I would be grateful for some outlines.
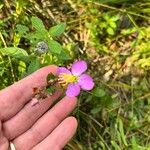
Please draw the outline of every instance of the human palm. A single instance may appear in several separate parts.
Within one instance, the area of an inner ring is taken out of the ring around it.
[[[47,75],[51,72],[55,74],[58,67],[52,65],[52,66],[45,67],[37,71],[31,75],[8,87],[1,91],[0,92],[0,150],[9,150],[9,146],[10,140],[14,145],[17,150],[61,150],[70,139],[71,139],[75,132],[77,127],[77,120],[73,117],[67,117],[73,110],[76,106],[77,100],[74,96],[74,98],[65,97],[60,101],[59,101],[53,106],[56,101],[61,95],[62,91],[58,90],[51,96],[43,100],[42,99],[38,105],[32,106],[33,88],[36,87],[43,87],[46,83],[46,79]]]

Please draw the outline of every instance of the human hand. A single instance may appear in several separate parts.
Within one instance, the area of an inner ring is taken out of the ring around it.
[[[0,92],[0,150],[9,150],[9,142],[12,141],[16,149],[17,150],[61,150],[65,145],[72,137],[75,133],[77,126],[77,120],[73,117],[66,117],[71,113],[77,104],[77,100],[74,96],[74,98],[65,97],[60,101],[53,106],[50,110],[48,110],[60,96],[62,92],[61,90],[57,90],[53,95],[43,100],[38,104],[34,106],[31,105],[31,101],[33,94],[33,87],[41,87],[46,85],[46,79],[47,75],[51,72],[55,74],[58,67],[52,65],[52,66],[45,67],[37,71],[31,75],[8,87]]]

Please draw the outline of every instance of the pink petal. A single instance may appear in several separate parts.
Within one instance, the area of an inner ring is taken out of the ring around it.
[[[70,97],[74,97],[79,95],[80,91],[80,86],[76,83],[70,83],[67,88],[66,95]]]
[[[81,61],[74,62],[72,66],[71,71],[73,75],[78,75],[79,76],[80,75],[87,70],[87,63],[86,62],[81,60]]]
[[[88,75],[86,74],[84,74],[80,76],[78,82],[78,83],[81,87],[83,90],[89,90],[93,89],[94,85],[93,79]]]
[[[59,67],[57,70],[57,73],[56,74],[58,75],[62,73],[71,74],[71,73],[67,68],[63,67]]]

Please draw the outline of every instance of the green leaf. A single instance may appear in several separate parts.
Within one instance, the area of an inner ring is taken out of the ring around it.
[[[65,31],[66,25],[65,23],[61,23],[55,26],[50,28],[49,33],[51,37],[54,37],[59,36]]]
[[[142,150],[142,149],[139,145],[138,145],[136,137],[133,136],[131,140],[132,146],[132,150]],[[143,149],[143,150],[144,150],[144,147]],[[148,150],[149,149],[147,149],[147,150]],[[146,149],[145,149],[145,150],[146,150]]]
[[[121,149],[115,141],[111,141],[112,146],[116,149],[114,150],[121,150]]]
[[[36,30],[43,33],[43,34],[47,32],[47,30],[46,30],[44,25],[42,21],[42,20],[37,17],[34,17],[34,15],[31,19],[32,25]]]
[[[121,31],[121,34],[126,35],[131,34],[137,32],[137,30],[134,26],[133,28],[125,29]]]
[[[111,21],[109,24],[113,29],[116,29],[117,26],[116,23]]]
[[[60,54],[62,50],[62,47],[57,41],[52,40],[48,41],[48,43],[49,51],[53,53]]]
[[[142,9],[142,12],[146,13],[150,13],[150,8],[144,8],[146,9]]]
[[[41,66],[40,60],[37,58],[36,58],[32,60],[28,67],[27,72],[28,75],[39,69]]]
[[[19,24],[16,26],[16,31],[18,31],[18,32],[22,37],[22,35],[27,33],[29,30],[30,29],[26,26]]]
[[[107,23],[105,22],[100,22],[99,26],[101,27],[99,28],[106,28],[107,27]]]
[[[118,3],[116,4],[121,4],[125,2],[129,2],[131,0],[99,0],[100,3],[104,3],[113,4]]]
[[[95,107],[97,108],[93,108],[91,111],[92,114],[96,114],[100,112],[101,110],[101,108],[99,107]]]
[[[0,11],[4,5],[2,4],[0,4]]]
[[[46,91],[48,94],[53,94],[55,92],[56,88],[55,86],[51,86],[47,88]]]
[[[67,52],[63,50],[62,52],[61,50],[61,52],[57,57],[62,60],[70,60],[71,58],[72,57],[68,54],[69,52],[67,54]]]
[[[119,21],[119,15],[116,15],[112,17],[111,16],[110,21],[114,21],[115,23],[118,19]]]
[[[107,33],[110,35],[114,35],[114,30],[110,27],[107,28]]]
[[[106,93],[102,88],[98,87],[94,89],[92,93],[94,96],[99,97],[103,97],[107,94]]]
[[[108,14],[106,14],[102,17],[107,21],[109,20],[111,16]]]
[[[47,83],[51,80],[53,80],[57,77],[52,73],[50,73],[48,74],[46,79]]]
[[[26,69],[26,65],[25,62],[21,61],[19,61],[18,68],[19,73],[21,74],[25,73]]]
[[[0,51],[2,54],[14,57],[15,58],[21,59],[29,55],[28,54],[24,49],[23,49],[16,47],[10,47],[6,48],[1,48]]]
[[[45,40],[45,34],[41,33],[37,31],[32,34],[28,34],[27,38],[30,40],[33,40],[31,41],[35,44],[38,44],[36,43],[43,40],[44,38]]]
[[[123,124],[122,120],[119,118],[118,119],[119,127],[120,135],[125,146],[127,146],[128,145],[126,141],[126,138],[124,133]]]

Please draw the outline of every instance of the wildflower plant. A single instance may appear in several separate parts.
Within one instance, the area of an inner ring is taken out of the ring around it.
[[[61,65],[64,61],[69,60],[71,59],[70,55],[66,48],[61,45],[59,38],[63,33],[64,32],[66,27],[66,23],[65,22],[61,22],[47,29],[41,19],[37,17],[33,16],[29,19],[29,23],[32,25],[26,26],[22,24],[17,24],[14,30],[14,36],[13,43],[9,45],[8,43],[7,46],[3,36],[4,35],[1,35],[3,39],[3,46],[5,47],[0,48],[0,53],[9,57],[13,60],[18,61],[19,67],[19,73],[21,73],[21,77],[26,76],[37,70],[42,67],[51,64]],[[25,50],[23,46],[22,48],[22,41],[26,41],[25,42],[27,46]]]
[[[65,67],[60,67],[57,69],[56,76],[55,76],[52,74],[48,74],[47,79],[47,86],[41,89],[35,88],[33,90],[35,95],[33,99],[32,100],[32,106],[38,103],[40,99],[41,100],[44,99],[55,92],[56,88],[56,86],[57,84],[59,89],[60,87],[64,89],[67,96],[70,97],[74,97],[79,95],[81,90],[81,89],[87,91],[92,90],[94,86],[94,82],[91,76],[85,73],[85,72],[87,69],[87,64],[85,61],[81,60],[79,61],[77,61],[72,64],[71,70]]]
[[[44,25],[42,21],[37,17],[32,17],[30,21],[31,21],[31,27],[28,27],[20,24],[16,25],[16,27],[13,47],[5,46],[6,47],[0,49],[0,52],[5,55],[7,55],[19,61],[19,64],[23,65],[25,67],[24,70],[25,75],[27,75],[35,71],[41,67],[47,65],[51,64],[55,64],[61,66],[66,61],[66,57],[69,53],[66,53],[65,49],[58,41],[59,37],[65,30],[66,23],[60,23],[54,26],[47,30]],[[58,69],[55,78],[53,74],[49,74],[47,77],[47,83],[46,87],[39,88],[34,86],[33,90],[34,96],[32,100],[33,101],[32,105],[35,105],[40,100],[44,99],[48,96],[54,93],[56,89],[56,85],[58,85],[66,91],[66,95],[70,97],[78,96],[80,93],[81,89],[84,90],[89,90],[93,89],[94,85],[93,79],[87,74],[85,73],[87,69],[87,64],[84,60],[81,60],[74,62],[70,70],[68,68],[64,67],[58,67]],[[25,50],[20,47],[19,47],[21,39],[22,38],[23,38],[30,42],[28,44],[30,45],[29,50]]]

